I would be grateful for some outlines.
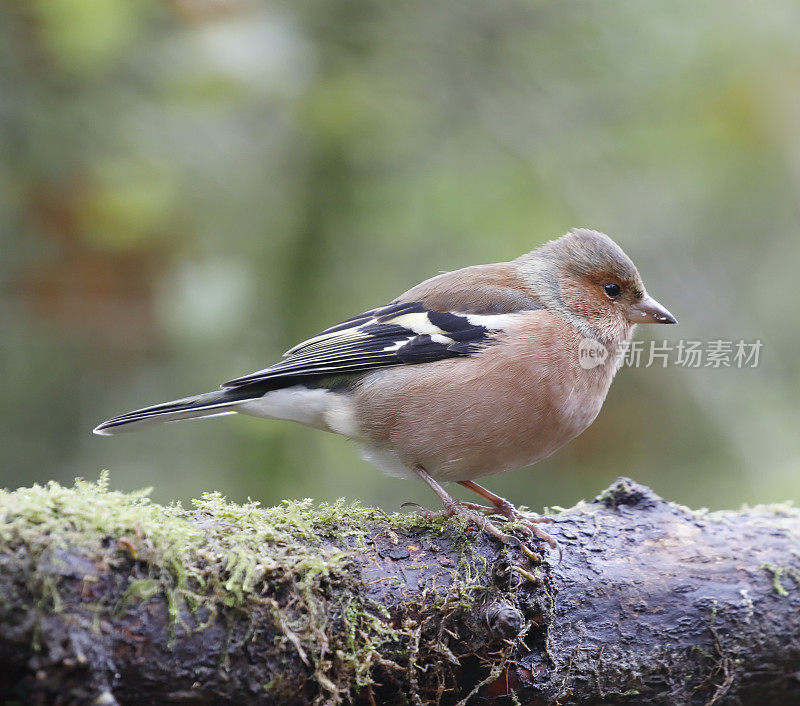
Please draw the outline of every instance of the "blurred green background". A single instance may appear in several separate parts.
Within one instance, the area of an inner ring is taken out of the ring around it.
[[[427,488],[381,476],[347,440],[303,427],[237,416],[178,424],[111,438],[90,435],[97,422],[133,408],[212,389],[225,380],[267,366],[296,341],[338,321],[384,302],[440,270],[512,258],[578,225],[609,232],[637,262],[650,291],[680,319],[680,327],[640,327],[637,338],[761,339],[765,346],[757,369],[623,369],[597,422],[583,436],[538,466],[488,480],[491,489],[534,508],[589,498],[620,474],[630,476],[674,500],[714,508],[800,497],[800,314],[798,310],[800,171],[800,5],[794,0],[535,2],[531,0],[271,2],[248,0],[8,0],[0,5],[0,485],[10,487],[111,471],[112,485],[125,489],[153,485],[155,500],[186,499],[211,489],[272,504],[284,497],[351,498],[395,510],[404,499],[437,506]]]

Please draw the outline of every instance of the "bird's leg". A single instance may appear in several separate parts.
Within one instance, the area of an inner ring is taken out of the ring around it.
[[[445,517],[459,516],[469,521],[475,522],[480,527],[494,536],[504,544],[514,543],[518,545],[519,541],[515,538],[505,534],[501,531],[483,515],[455,500],[421,465],[414,465],[413,470],[438,496],[442,501],[445,507],[444,513]],[[420,514],[428,518],[438,515],[423,509]]]
[[[458,481],[459,484],[473,491],[491,503],[493,507],[485,509],[499,514],[511,520],[521,520],[532,534],[546,542],[554,549],[559,549],[556,540],[537,526],[537,523],[547,523],[553,521],[548,518],[529,517],[520,512],[511,502],[497,495],[480,485],[471,481]],[[483,508],[483,506],[469,504],[473,509]]]

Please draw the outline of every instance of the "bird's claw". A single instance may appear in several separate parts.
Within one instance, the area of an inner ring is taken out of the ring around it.
[[[443,517],[447,518],[457,516],[474,523],[494,536],[505,545],[521,545],[520,540],[512,535],[504,533],[484,515],[479,513],[470,504],[455,502],[446,506],[442,511],[432,511],[414,502],[405,502],[400,507],[414,507],[421,516],[427,520]]]
[[[541,563],[541,557],[526,545],[524,541],[512,534],[506,534],[495,524],[488,519],[489,514],[501,514],[509,520],[522,522],[522,526],[515,528],[524,534],[526,540],[537,538],[545,542],[553,549],[558,551],[560,564],[562,557],[562,551],[560,546],[554,538],[535,525],[541,522],[552,522],[551,518],[529,518],[514,510],[514,517],[509,517],[502,513],[498,513],[497,509],[470,503],[462,503],[456,502],[439,511],[432,511],[414,502],[404,502],[400,507],[413,507],[424,518],[428,520],[443,517],[447,518],[457,516],[474,523],[497,538],[503,544],[518,547],[534,565]]]
[[[523,513],[509,503],[500,507],[494,506],[490,507],[471,503],[463,503],[470,509],[487,515],[498,514],[504,517],[511,522],[518,522],[522,524],[516,530],[524,534],[525,538],[529,540],[535,537],[545,542],[553,549],[558,551],[560,564],[563,554],[561,548],[555,539],[545,531],[538,527],[539,524],[549,524],[554,522],[552,518],[547,517],[531,516]]]
[[[514,505],[469,481],[458,481],[463,485],[473,490],[490,501],[493,507],[489,507],[472,503],[456,501],[425,469],[422,465],[417,464],[412,468],[419,476],[439,497],[445,505],[444,511],[434,513],[414,503],[404,503],[403,506],[416,506],[420,514],[426,518],[459,516],[469,522],[473,522],[496,538],[505,545],[513,544],[522,547],[522,541],[516,537],[504,533],[492,522],[488,519],[489,515],[498,514],[510,520],[520,521],[529,538],[534,536],[546,542],[554,549],[559,550],[559,562],[561,558],[561,551],[556,541],[542,530],[537,527],[534,518],[529,518],[522,514]],[[530,559],[533,552],[529,550],[528,555]]]

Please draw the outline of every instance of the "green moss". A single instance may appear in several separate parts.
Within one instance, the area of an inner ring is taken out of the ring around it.
[[[425,521],[414,515],[387,514],[382,511],[339,502],[314,506],[311,500],[285,501],[275,508],[262,508],[256,501],[240,505],[227,502],[219,493],[206,493],[188,509],[176,503],[164,507],[150,502],[147,490],[127,494],[110,490],[105,472],[96,484],[79,480],[70,489],[54,482],[0,493],[0,553],[30,563],[28,591],[35,597],[39,615],[61,609],[59,585],[65,574],[74,578],[77,564],[87,585],[99,580],[110,563],[129,562],[134,566],[127,586],[113,594],[100,590],[93,606],[87,601],[87,610],[119,617],[137,605],[160,597],[168,608],[172,634],[203,630],[225,610],[265,610],[279,631],[275,642],[286,657],[297,655],[312,671],[326,703],[336,703],[352,690],[369,685],[372,666],[406,650],[409,635],[393,625],[384,606],[365,604],[349,568],[355,551],[364,546],[369,528],[390,534],[426,524],[426,529],[453,533],[462,559],[453,570],[449,590],[431,596],[434,603],[443,602],[453,609],[470,608],[483,590],[487,570],[473,553],[473,542],[454,525],[441,520]],[[278,695],[283,688],[296,688],[275,678],[263,687]],[[220,661],[228,658],[223,647]]]
[[[796,585],[800,585],[800,571],[792,567],[777,566],[771,563],[762,563],[759,568],[763,570],[767,570],[771,572],[773,576],[773,587],[777,594],[782,597],[788,596],[789,593],[780,580],[784,574],[792,578]]]
[[[127,608],[134,604],[147,601],[160,593],[161,587],[158,581],[152,578],[136,580],[130,582],[126,590],[115,606],[114,613],[118,614],[123,612]]]
[[[420,522],[405,515],[389,516],[380,511],[337,503],[314,506],[311,500],[285,501],[277,507],[263,508],[256,502],[239,505],[227,502],[219,493],[208,493],[193,502],[193,509],[183,509],[178,502],[165,507],[149,502],[148,490],[130,493],[110,491],[104,474],[96,484],[78,480],[71,489],[54,482],[13,491],[0,490],[0,540],[7,544],[22,542],[32,551],[51,556],[47,563],[51,566],[59,549],[93,554],[100,535],[115,543],[116,551],[156,569],[163,588],[178,592],[192,586],[225,594],[232,606],[243,602],[260,581],[279,570],[290,569],[300,583],[308,588],[346,562],[347,553],[316,546],[319,536],[345,537],[364,533],[364,525],[390,520],[395,527]],[[154,585],[152,578],[130,587],[132,594]],[[211,565],[224,569],[220,573],[208,570]]]

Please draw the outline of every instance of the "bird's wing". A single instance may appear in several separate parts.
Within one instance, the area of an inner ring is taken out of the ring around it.
[[[496,333],[504,328],[513,314],[470,314],[431,310],[418,301],[393,304],[366,312],[330,328],[290,349],[281,361],[265,369],[230,381],[221,385],[226,390],[276,378],[306,376],[324,376],[354,373],[387,366],[422,363],[471,354],[491,343]]]

